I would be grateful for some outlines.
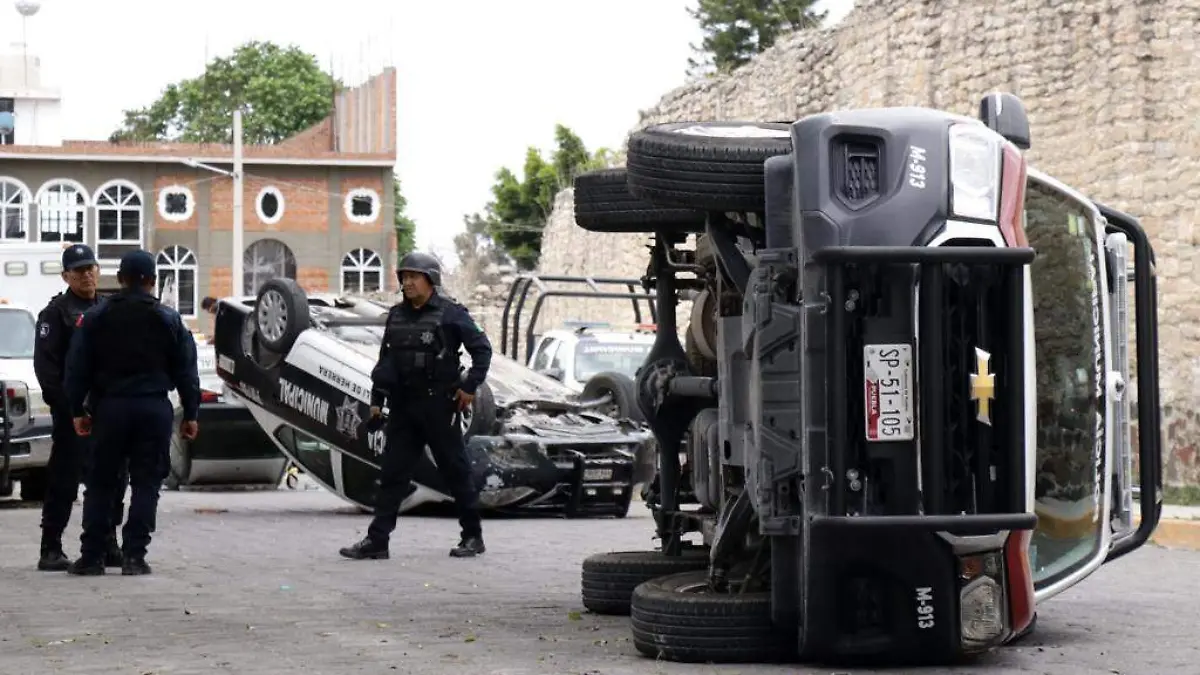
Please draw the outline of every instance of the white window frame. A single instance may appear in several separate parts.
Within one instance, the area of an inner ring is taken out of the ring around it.
[[[158,191],[157,200],[157,205],[158,215],[166,221],[180,223],[189,220],[193,215],[195,211],[195,198],[193,193],[187,186],[176,184],[163,188]],[[167,204],[166,202],[167,196],[172,193],[178,193],[186,196],[186,208],[184,214],[172,214],[167,211]]]
[[[347,272],[357,275],[357,289],[349,292],[358,293],[365,293],[364,286],[365,273],[376,272],[379,276],[379,291],[386,290],[384,275],[385,271],[382,259],[374,250],[367,248],[356,248],[346,253],[343,257],[339,272],[339,287],[342,294],[347,293],[345,278]]]
[[[261,222],[267,225],[273,225],[279,223],[283,217],[285,209],[285,200],[281,191],[272,184],[261,189],[255,200],[255,207],[256,213]],[[267,217],[264,212],[262,206],[262,199],[269,194],[275,196],[278,206],[275,216],[271,217]]]
[[[160,298],[168,280],[173,280],[174,288],[174,303],[168,303],[186,319],[193,319],[197,317],[199,308],[199,279],[197,258],[192,250],[182,245],[170,245],[162,249],[156,256],[156,262],[158,281],[158,293]],[[179,278],[180,272],[190,271],[193,275],[192,294],[192,311],[184,314],[179,308],[180,283]]]
[[[379,218],[382,207],[382,202],[379,193],[369,188],[355,188],[345,195],[343,207],[344,214],[350,222],[363,225],[373,223]],[[372,213],[368,216],[357,216],[353,214],[353,200],[358,197],[370,197],[372,205]]]
[[[101,186],[92,197],[94,216],[95,237],[94,241],[98,247],[102,245],[136,245],[141,247],[145,241],[144,212],[145,201],[142,190],[132,182],[122,179],[114,179]],[[136,209],[137,213],[137,239],[101,239],[100,234],[100,211],[115,211],[119,214],[117,229],[119,238],[123,224],[120,219],[125,212]],[[112,200],[105,194],[108,190],[116,188],[118,197],[122,187],[130,191],[124,203],[117,203],[117,200]],[[131,206],[128,202],[137,199],[137,207]],[[102,199],[111,201],[113,203],[102,204]]]
[[[9,185],[16,188],[16,192],[10,193],[6,198],[0,195],[0,243],[27,243],[32,233],[29,212],[30,206],[33,201],[31,192],[26,184],[14,177],[8,176],[0,176],[0,185]],[[14,210],[18,212],[20,221],[25,233],[23,238],[8,238],[4,229],[7,214]]]
[[[37,207],[37,242],[48,241],[43,238],[43,234],[48,232],[61,234],[63,233],[44,229],[44,224],[50,209],[45,209],[43,202],[52,188],[61,187],[71,188],[83,202],[70,205],[56,204],[49,204],[55,211],[61,210],[68,213],[67,221],[76,220],[78,215],[82,215],[78,240],[69,240],[65,239],[51,240],[57,242],[86,243],[86,232],[88,225],[87,214],[91,207],[89,191],[78,181],[67,178],[52,178],[44,183],[39,189],[34,200]]]

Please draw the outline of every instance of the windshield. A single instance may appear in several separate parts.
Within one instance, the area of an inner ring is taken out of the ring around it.
[[[598,373],[608,371],[613,371],[632,377],[636,375],[637,370],[643,363],[652,345],[652,342],[618,342],[582,341],[576,344],[573,379],[579,382],[585,382]]]
[[[1026,198],[1026,230],[1029,243],[1038,253],[1031,270],[1036,356],[1037,452],[1035,507],[1039,519],[1031,543],[1034,579],[1039,584],[1046,584],[1069,574],[1097,553],[1106,519],[1100,507],[1100,477],[1104,475],[1105,411],[1106,402],[1103,394],[1104,342],[1099,281],[1100,262],[1097,235],[1090,211],[1052,188],[1035,181],[1029,181]]]
[[[7,359],[29,359],[33,357],[34,349],[35,326],[34,317],[27,311],[15,309],[0,309],[0,358]]]

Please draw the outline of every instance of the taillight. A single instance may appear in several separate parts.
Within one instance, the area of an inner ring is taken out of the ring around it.
[[[219,401],[220,396],[218,393],[205,390],[202,390],[200,399],[201,403],[214,403]]]

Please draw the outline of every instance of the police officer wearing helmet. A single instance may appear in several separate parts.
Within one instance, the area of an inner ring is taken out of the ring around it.
[[[455,557],[471,557],[485,552],[480,519],[476,506],[478,493],[464,447],[459,414],[473,403],[475,392],[486,378],[492,354],[491,343],[463,306],[436,292],[435,286],[440,286],[440,271],[436,258],[416,251],[403,257],[398,272],[405,300],[392,307],[388,315],[378,362],[372,374],[371,422],[379,425],[385,398],[388,404],[387,436],[374,515],[365,538],[353,546],[340,549],[340,555],[353,559],[385,559],[389,557],[389,538],[396,525],[400,504],[409,492],[413,471],[428,444],[441,476],[455,500],[461,528],[461,541],[449,553]],[[461,373],[459,347],[465,347],[473,362],[464,379]]]
[[[70,562],[62,548],[62,535],[69,521],[89,454],[86,441],[76,435],[63,386],[64,368],[70,340],[83,313],[98,303],[97,285],[99,266],[91,248],[82,244],[73,244],[62,250],[62,277],[68,289],[56,295],[39,314],[34,353],[34,369],[44,400],[50,408],[53,423],[51,455],[46,469],[47,481],[42,510],[40,555],[37,566],[39,570],[59,571],[67,569]],[[119,567],[123,561],[114,528],[122,521],[125,474],[122,470],[119,490],[112,495],[112,524],[109,533],[104,557],[106,566]]]
[[[155,527],[159,489],[167,474],[174,413],[167,394],[177,388],[184,414],[180,429],[183,439],[193,440],[198,434],[197,419],[200,391],[195,341],[176,311],[161,304],[154,295],[156,272],[153,256],[141,249],[124,254],[117,274],[122,290],[85,313],[70,346],[64,383],[76,433],[94,438],[94,455],[86,480],[80,557],[68,567],[70,575],[104,575],[103,557],[105,534],[112,525],[109,504],[119,485],[119,468],[127,461],[131,494],[126,522],[122,531],[123,575],[147,574],[151,571],[144,558]],[[85,412],[84,402],[90,395],[94,417]]]

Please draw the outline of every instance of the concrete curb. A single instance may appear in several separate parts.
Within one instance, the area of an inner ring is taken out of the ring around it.
[[[1165,504],[1163,508],[1162,516],[1151,538],[1151,543],[1170,549],[1185,550],[1200,550],[1200,507]],[[1134,516],[1135,523],[1140,522],[1140,518]],[[1135,514],[1138,508],[1135,502]]]

